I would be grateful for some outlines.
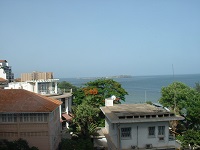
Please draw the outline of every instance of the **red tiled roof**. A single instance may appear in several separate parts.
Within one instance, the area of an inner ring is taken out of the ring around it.
[[[71,121],[72,119],[72,117],[66,113],[62,114],[62,115],[67,121]]]
[[[56,100],[31,92],[21,89],[5,89],[1,90],[0,88],[0,112],[50,112],[54,110],[60,105],[62,104],[62,102],[58,100]]]
[[[5,60],[0,60],[0,63],[4,62],[8,62]]]

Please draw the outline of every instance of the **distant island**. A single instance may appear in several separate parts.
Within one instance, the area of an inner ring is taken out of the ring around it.
[[[82,77],[77,79],[95,79],[106,78],[110,79],[119,78],[131,78],[134,76],[128,75],[117,75],[113,76],[101,77]]]
[[[132,78],[134,76],[128,75],[118,75],[116,76],[110,76],[105,78]]]

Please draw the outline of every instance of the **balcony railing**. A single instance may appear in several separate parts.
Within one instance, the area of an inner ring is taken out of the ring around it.
[[[38,92],[42,95],[52,94],[56,94],[54,90],[42,90]]]
[[[169,141],[174,141],[175,139],[175,135],[171,134],[169,136]]]

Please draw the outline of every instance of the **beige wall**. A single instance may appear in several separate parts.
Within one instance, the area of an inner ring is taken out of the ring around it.
[[[34,146],[39,148],[39,150],[56,150],[61,140],[60,134],[61,128],[61,126],[59,116],[59,108],[58,108],[53,112],[48,114],[47,121],[43,122],[20,122],[20,117],[21,116],[17,115],[17,121],[15,122],[2,122],[2,118],[0,121],[0,139],[15,140],[19,139],[20,138],[27,140],[27,141],[31,147]]]
[[[41,80],[53,79],[53,73],[51,72],[34,72],[32,73],[22,73],[21,76],[21,82],[33,80],[40,80],[43,79]]]

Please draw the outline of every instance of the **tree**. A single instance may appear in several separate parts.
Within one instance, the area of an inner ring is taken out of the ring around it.
[[[72,84],[65,81],[60,82],[58,84],[58,88],[59,88],[64,92],[69,91],[71,88],[74,93],[77,89],[77,87],[73,85]]]
[[[83,87],[77,90],[78,91],[74,93],[75,98],[74,101],[75,104],[78,105],[82,103],[85,97],[92,96],[96,101],[95,105],[98,107],[100,106],[104,106],[104,102],[105,98],[108,98],[114,95],[118,98],[123,101],[125,101],[125,95],[129,95],[128,94],[122,87],[121,84],[111,79],[107,79],[103,78],[102,79],[98,79],[94,81],[89,82],[85,84],[85,87]],[[115,101],[119,103],[121,102],[119,101]]]
[[[200,93],[200,83],[198,82],[199,83],[195,83],[195,87],[196,91]]]
[[[163,87],[161,90],[161,97],[159,101],[162,105],[166,107],[171,108],[171,110],[175,110],[176,111],[175,113],[182,109],[181,107],[182,107],[181,103],[188,100],[189,98],[190,93],[191,91],[189,87],[183,83],[179,82],[175,82],[166,87]]]
[[[190,144],[193,147],[196,143],[198,146],[199,142],[200,132],[199,133],[200,127],[200,94],[196,89],[188,87],[188,86],[182,83],[178,82],[175,82],[166,87],[163,87],[161,92],[162,94],[161,98],[159,101],[162,105],[170,108],[175,111],[175,113],[179,114],[185,117],[185,119],[184,120],[179,122],[176,132],[177,132],[181,135],[179,138],[183,144],[183,146]]]
[[[93,144],[90,139],[86,139],[80,138],[76,139],[78,138],[74,138],[70,139],[65,139],[61,141],[60,148],[62,150],[93,150]]]
[[[190,145],[190,149],[195,149],[195,147],[196,147],[200,148],[199,145],[200,147],[200,131],[191,130],[187,130],[184,134],[185,135],[181,136],[178,137],[181,142],[182,142],[182,146],[185,148],[189,148]]]
[[[26,140],[22,139],[17,139],[19,140],[13,141],[4,140],[0,141],[0,150],[38,150],[38,148],[37,148],[33,146],[34,147],[29,147],[28,142]]]
[[[97,108],[95,108],[85,102],[85,103],[82,104],[77,107],[74,112],[75,112],[74,115],[73,123],[77,125],[76,128],[77,128],[76,131],[80,132],[83,137],[87,138],[92,134],[93,134],[97,126],[97,120],[99,119],[97,119],[99,115],[99,111],[101,111]]]
[[[100,107],[105,105],[105,98],[108,98],[114,95],[124,101],[125,101],[125,97],[128,93],[123,89],[119,83],[111,79],[97,79],[97,80],[86,83],[84,87],[79,88],[74,94],[74,99],[73,101],[75,105],[74,104],[74,109],[73,114],[74,112],[73,124],[71,124],[71,127],[81,134],[82,136],[87,137],[90,135],[95,132],[96,127],[105,125],[104,124],[104,116],[102,112],[100,111]],[[119,101],[116,102],[119,103]]]

